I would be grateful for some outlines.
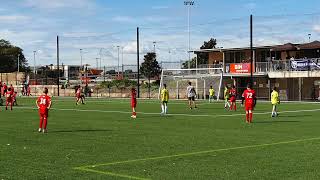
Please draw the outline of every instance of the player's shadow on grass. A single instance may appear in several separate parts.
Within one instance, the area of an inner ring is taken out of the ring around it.
[[[281,118],[283,117],[290,118],[303,117],[309,117],[313,115],[306,115],[300,114],[302,115],[282,115],[278,116]]]
[[[260,124],[266,123],[264,124],[271,123],[289,123],[302,122],[300,121],[290,120],[286,121],[280,120],[273,120],[269,121],[257,121],[252,123],[258,123],[256,124],[262,123]]]
[[[81,132],[104,132],[113,131],[109,129],[76,129],[74,130],[62,130],[54,131],[50,131],[50,133],[66,133]]]

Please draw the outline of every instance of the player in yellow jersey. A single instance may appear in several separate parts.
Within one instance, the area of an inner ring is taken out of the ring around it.
[[[167,114],[168,106],[167,106],[169,98],[169,92],[166,88],[166,83],[165,85],[164,83],[163,88],[161,91],[161,105],[162,111],[161,113],[162,115]]]
[[[274,87],[273,90],[272,94],[271,92],[271,96],[272,112],[271,117],[275,117],[278,116],[277,109],[277,105],[280,103],[279,94],[277,91],[276,87]]]
[[[209,93],[209,103],[212,103],[210,102],[214,99],[215,93],[215,91],[212,86],[210,86]]]
[[[229,100],[230,98],[230,90],[228,86],[226,84],[224,92],[224,97],[225,103],[224,108],[227,110],[229,110],[230,106]]]

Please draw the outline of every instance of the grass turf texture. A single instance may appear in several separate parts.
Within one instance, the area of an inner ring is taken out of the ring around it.
[[[138,118],[134,120],[130,118],[131,114],[129,100],[120,100],[94,99],[88,100],[86,105],[76,106],[73,99],[66,99],[62,98],[53,100],[53,109],[49,113],[48,134],[41,134],[37,133],[38,123],[38,115],[34,103],[35,99],[18,99],[20,106],[12,112],[1,110],[0,115],[0,179],[158,179],[320,179],[318,168],[320,161],[319,155],[320,145],[320,133],[319,128],[320,104],[292,103],[284,103],[279,106],[281,116],[277,118],[271,118],[269,113],[271,108],[269,103],[258,103],[254,117],[254,123],[250,125],[244,123],[243,109],[238,105],[238,112],[225,112],[222,103],[215,103],[199,102],[199,109],[189,110],[184,101],[169,101],[169,116],[160,116],[160,104],[156,101],[142,100],[138,102]]]

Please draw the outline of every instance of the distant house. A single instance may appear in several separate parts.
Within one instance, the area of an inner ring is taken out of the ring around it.
[[[253,47],[253,68],[251,71],[251,52],[250,47],[238,48],[214,49],[203,49],[192,51],[197,55],[201,53],[208,53],[208,67],[216,67],[212,65],[220,64],[224,71],[224,82],[230,84],[235,84],[241,92],[249,81],[250,83],[250,75],[252,70],[254,81],[254,85],[260,98],[269,99],[270,90],[274,86],[279,88],[282,99],[287,100],[311,100],[320,96],[319,88],[316,84],[320,83],[320,41],[314,41],[309,43],[299,44],[287,43],[282,45]]]

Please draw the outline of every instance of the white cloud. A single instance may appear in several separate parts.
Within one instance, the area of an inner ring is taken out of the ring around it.
[[[314,25],[313,27],[313,31],[316,31],[314,32],[320,33],[320,25]]]
[[[119,22],[128,22],[126,23],[131,22],[135,22],[135,19],[129,16],[116,16],[112,18],[112,21]]]
[[[152,6],[151,9],[156,10],[160,10],[167,9],[170,7],[166,6]]]
[[[63,33],[62,36],[65,37],[80,37],[78,38],[85,37],[92,37],[104,35],[102,33],[86,32],[66,32],[68,33]]]
[[[256,9],[257,5],[256,3],[250,2],[251,3],[244,4],[244,8],[248,9],[250,11],[254,11],[252,10]]]
[[[30,17],[21,15],[0,15],[0,22],[3,23],[18,23],[15,21],[26,21],[31,19]]]
[[[30,7],[42,9],[51,9],[68,8],[85,8],[93,5],[91,0],[52,0],[24,0],[24,2],[23,2],[25,6]]]
[[[168,21],[169,20],[169,18],[161,16],[149,16],[142,18],[147,21],[154,22],[159,22]],[[170,18],[171,21],[173,19],[171,18]]]

